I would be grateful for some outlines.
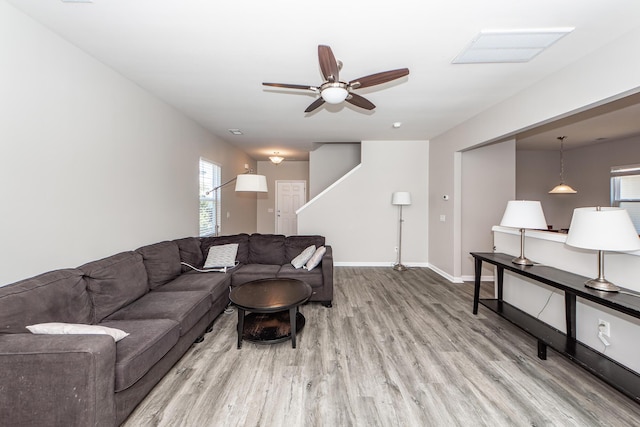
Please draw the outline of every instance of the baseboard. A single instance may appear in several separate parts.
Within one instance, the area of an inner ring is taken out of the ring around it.
[[[391,267],[395,264],[391,262],[334,262],[334,266],[341,267],[339,266],[352,267]],[[416,263],[406,262],[408,263],[403,263],[405,266],[415,268],[429,268],[428,263]]]
[[[436,267],[430,264],[429,263],[428,268],[429,268],[452,283],[463,283],[464,281],[463,279],[459,277],[455,277]]]
[[[463,281],[468,282],[474,282],[475,280],[475,275],[463,275],[462,278]],[[494,280],[494,276],[481,276],[481,281],[484,282],[493,282]]]

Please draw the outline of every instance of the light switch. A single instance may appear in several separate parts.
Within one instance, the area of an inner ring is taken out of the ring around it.
[[[268,213],[274,213],[274,209],[272,208],[268,208]]]
[[[446,220],[446,216],[444,215],[440,215],[440,222],[445,222]]]

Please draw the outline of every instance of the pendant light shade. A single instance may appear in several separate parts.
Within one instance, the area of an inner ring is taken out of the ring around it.
[[[551,190],[550,189],[549,194],[574,194],[578,192],[570,186],[564,183],[564,167],[563,146],[563,142],[566,136],[562,136],[557,138],[560,142],[560,164],[561,168],[560,175],[560,184],[556,186]]]

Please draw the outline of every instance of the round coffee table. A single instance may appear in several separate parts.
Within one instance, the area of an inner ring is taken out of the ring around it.
[[[243,338],[253,342],[264,343],[275,343],[291,339],[293,348],[296,348],[296,333],[302,329],[305,323],[305,318],[299,311],[298,307],[309,299],[312,293],[311,287],[305,282],[294,279],[278,279],[274,278],[251,281],[233,288],[230,293],[230,300],[238,308],[238,340],[237,349],[241,348]],[[250,314],[245,315],[245,311],[249,310]]]

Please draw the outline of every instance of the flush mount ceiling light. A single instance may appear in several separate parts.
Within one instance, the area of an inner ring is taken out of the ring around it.
[[[279,156],[279,152],[274,152],[274,156],[270,156],[269,158],[272,163],[276,165],[279,165],[284,159],[284,157]]]
[[[228,129],[229,132],[234,135],[243,135],[243,133],[238,129]]]
[[[564,183],[564,170],[563,147],[563,142],[566,136],[561,136],[556,138],[560,141],[560,164],[561,168],[560,175],[561,180],[560,184],[554,187],[548,194],[574,194],[578,192],[568,185]]]
[[[488,63],[509,63],[528,62],[543,51],[574,30],[573,26],[564,28],[508,30],[482,30],[471,42],[451,63],[457,64]]]

